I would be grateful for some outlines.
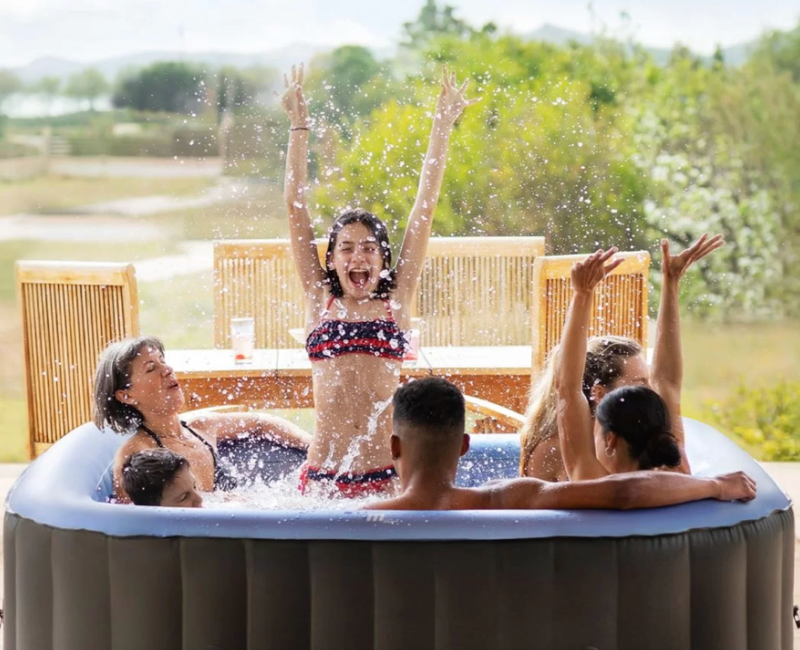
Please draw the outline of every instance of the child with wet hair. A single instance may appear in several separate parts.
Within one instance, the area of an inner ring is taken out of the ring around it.
[[[197,508],[202,507],[203,500],[196,487],[196,482],[188,461],[184,457],[164,448],[145,450],[131,455],[124,463],[122,469],[123,487],[135,505],[187,508]]]

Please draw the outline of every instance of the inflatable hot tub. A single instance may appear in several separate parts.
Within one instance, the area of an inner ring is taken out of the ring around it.
[[[88,424],[74,431],[29,467],[9,494],[5,519],[5,650],[308,650],[530,650],[617,650],[791,650],[792,644],[794,525],[790,502],[758,464],[711,427],[687,420],[688,453],[695,472],[704,476],[744,468],[758,483],[758,498],[747,504],[708,501],[646,511],[518,511],[393,513],[178,510],[105,504],[111,488],[107,469],[122,439]],[[517,436],[474,436],[472,449],[462,462],[459,479],[465,486],[517,473],[519,449]],[[283,471],[297,459],[267,457],[263,472]]]

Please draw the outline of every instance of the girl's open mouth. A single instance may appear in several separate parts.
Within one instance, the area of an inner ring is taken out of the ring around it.
[[[352,270],[348,272],[348,276],[352,284],[361,289],[365,288],[368,283],[370,275],[368,270]]]

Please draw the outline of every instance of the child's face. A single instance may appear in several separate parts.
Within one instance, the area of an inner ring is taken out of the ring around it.
[[[202,507],[203,500],[196,488],[196,483],[194,475],[189,467],[183,467],[176,474],[173,480],[165,485],[160,505],[166,507],[197,508]]]
[[[344,294],[357,299],[367,298],[377,289],[384,263],[380,245],[370,229],[362,223],[352,223],[343,227],[336,237],[336,243],[333,253],[332,264],[337,274]]]

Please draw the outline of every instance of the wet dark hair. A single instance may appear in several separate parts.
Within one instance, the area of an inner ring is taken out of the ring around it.
[[[336,271],[333,267],[333,257],[338,235],[345,226],[355,223],[362,223],[369,229],[379,246],[383,261],[383,270],[388,272],[388,276],[379,278],[377,289],[373,297],[385,299],[389,297],[396,287],[396,274],[392,266],[392,258],[387,229],[381,219],[366,210],[358,208],[346,211],[336,218],[328,233],[328,247],[326,253],[326,273],[331,295],[337,298],[343,297],[344,293]]]
[[[190,466],[187,459],[167,449],[144,450],[127,458],[122,467],[122,483],[125,491],[135,505],[152,506],[157,506],[161,504],[165,486],[173,481],[177,473],[182,469]]]
[[[393,398],[394,420],[406,426],[432,433],[464,433],[466,410],[463,394],[454,384],[440,377],[427,377],[404,384],[396,391]]]
[[[612,432],[621,437],[628,444],[631,457],[637,461],[641,470],[645,470],[663,467],[678,467],[681,462],[681,453],[677,441],[671,431],[671,423],[668,409],[663,399],[652,389],[641,386],[627,386],[611,391],[601,400],[596,410],[596,418],[605,434]]]
[[[100,430],[107,426],[117,433],[126,433],[138,429],[144,419],[140,411],[133,406],[122,403],[116,397],[116,391],[130,388],[131,366],[133,361],[144,347],[151,347],[164,353],[163,343],[155,337],[141,336],[112,343],[101,353],[95,375],[94,390],[93,421]]]

